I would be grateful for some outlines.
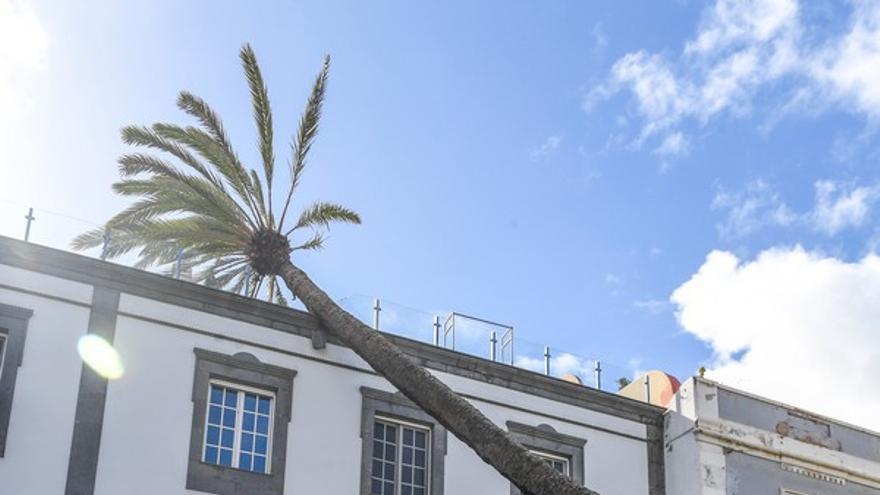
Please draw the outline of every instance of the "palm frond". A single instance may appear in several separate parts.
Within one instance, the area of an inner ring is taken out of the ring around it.
[[[153,125],[154,132],[161,137],[178,143],[195,151],[216,168],[236,192],[241,200],[250,210],[257,223],[262,226],[268,226],[265,204],[258,199],[258,195],[251,180],[235,154],[228,151],[209,134],[199,129],[192,127],[183,128],[172,124],[158,123]],[[262,191],[259,191],[259,197],[262,197]]]
[[[320,250],[324,248],[325,235],[320,232],[316,232],[310,240],[300,245],[293,247],[291,251],[302,250]]]
[[[324,58],[324,64],[315,81],[304,112],[300,120],[295,140],[291,145],[292,150],[291,173],[291,182],[282,212],[278,222],[278,232],[282,232],[285,218],[295,190],[298,185],[305,167],[308,153],[318,132],[330,63],[329,55]]]
[[[329,202],[316,202],[304,210],[301,214],[295,226],[286,233],[288,235],[295,230],[307,227],[318,227],[329,228],[330,224],[336,222],[355,224],[360,224],[361,220],[359,215],[351,209]]]
[[[270,216],[272,209],[272,185],[274,173],[274,165],[275,161],[274,152],[273,122],[267,87],[264,81],[254,51],[248,43],[241,48],[240,56],[242,64],[250,90],[253,108],[253,114],[258,132],[260,153],[262,158],[269,202],[268,212]]]

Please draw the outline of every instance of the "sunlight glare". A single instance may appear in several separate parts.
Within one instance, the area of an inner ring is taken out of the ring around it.
[[[124,373],[124,368],[121,357],[111,344],[99,336],[92,334],[87,334],[80,338],[77,347],[79,355],[83,361],[94,371],[102,377],[111,380],[120,378]]]

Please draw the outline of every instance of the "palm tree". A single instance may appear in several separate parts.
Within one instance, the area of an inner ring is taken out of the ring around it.
[[[251,94],[263,172],[245,168],[233,148],[217,114],[202,99],[184,91],[178,96],[178,107],[197,120],[201,127],[157,123],[150,127],[130,126],[121,130],[124,143],[149,148],[176,160],[177,164],[149,153],[127,153],[118,160],[121,180],[112,186],[116,193],[138,199],[133,204],[110,219],[103,227],[83,234],[73,241],[73,248],[83,249],[104,245],[104,255],[111,258],[135,251],[139,267],[176,265],[193,271],[194,280],[286,304],[280,285],[284,284],[327,328],[400,391],[470,447],[524,493],[539,495],[584,495],[596,493],[573,484],[519,444],[465,400],[398,349],[389,339],[343,310],[290,259],[295,251],[321,249],[325,231],[332,222],[361,223],[357,212],[333,203],[319,202],[304,208],[295,222],[289,221],[290,207],[318,129],[329,69],[328,57],[316,79],[291,146],[290,179],[278,216],[274,212],[273,183],[275,168],[273,125],[267,89],[252,48],[246,44],[239,53]],[[305,229],[312,233],[297,244],[290,240]]]

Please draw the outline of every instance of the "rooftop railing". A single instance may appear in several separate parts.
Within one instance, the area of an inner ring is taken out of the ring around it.
[[[516,327],[514,323],[494,321],[481,317],[448,310],[422,310],[392,301],[371,296],[358,294],[338,299],[341,306],[364,322],[380,330],[461,352],[608,391],[615,391],[619,388],[618,380],[632,378],[637,372],[633,367],[617,364],[533,340],[536,333],[532,329]],[[83,232],[99,227],[99,223],[69,215],[0,199],[0,234],[60,250],[71,251],[70,240]],[[133,255],[111,260],[118,264],[133,266],[136,260]],[[95,249],[75,253],[101,259],[102,249]],[[171,270],[172,276],[186,276],[178,270]]]

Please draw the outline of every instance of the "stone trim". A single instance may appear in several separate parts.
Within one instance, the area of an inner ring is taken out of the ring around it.
[[[291,418],[293,381],[296,371],[281,367],[262,363],[253,354],[239,353],[231,356],[195,347],[195,365],[192,396],[193,414],[187,473],[186,488],[221,495],[276,495],[282,493],[284,489],[288,427]],[[275,394],[271,465],[269,474],[255,473],[202,462],[202,445],[205,429],[209,384],[213,378],[270,391]]]
[[[533,426],[511,421],[507,421],[508,432],[515,441],[528,448],[564,457],[569,460],[570,473],[573,481],[580,486],[584,486],[584,447],[587,441],[581,438],[556,432],[550,425],[542,424],[537,426]],[[520,490],[511,483],[510,488],[510,495],[520,495]]]
[[[18,369],[22,365],[29,319],[33,314],[33,310],[0,303],[0,334],[5,338],[4,349],[0,356],[0,458],[5,457],[5,450]]]
[[[319,348],[326,342],[342,345],[332,334],[326,334],[315,317],[305,312],[280,306],[187,282],[111,263],[0,236],[0,260],[5,264],[89,284],[112,287],[126,293],[258,325],[263,327],[312,339],[314,347]],[[602,413],[648,425],[662,425],[663,408],[588,387],[574,384],[533,372],[394,335],[385,335],[422,366]]]
[[[420,424],[431,430],[430,485],[428,492],[432,495],[443,495],[444,491],[445,467],[445,460],[447,445],[447,430],[429,415],[400,393],[392,393],[366,387],[360,387],[363,402],[361,432],[362,446],[360,495],[369,495],[371,482],[372,443],[374,426],[374,419],[376,415]]]
[[[67,474],[65,491],[65,495],[90,495],[94,493],[97,474],[97,469],[105,408],[108,380],[100,376],[84,363],[81,368],[81,372]],[[91,307],[88,326],[88,333],[97,335],[112,344],[114,339],[116,325],[118,304],[120,295],[119,291],[96,285],[93,290]]]

